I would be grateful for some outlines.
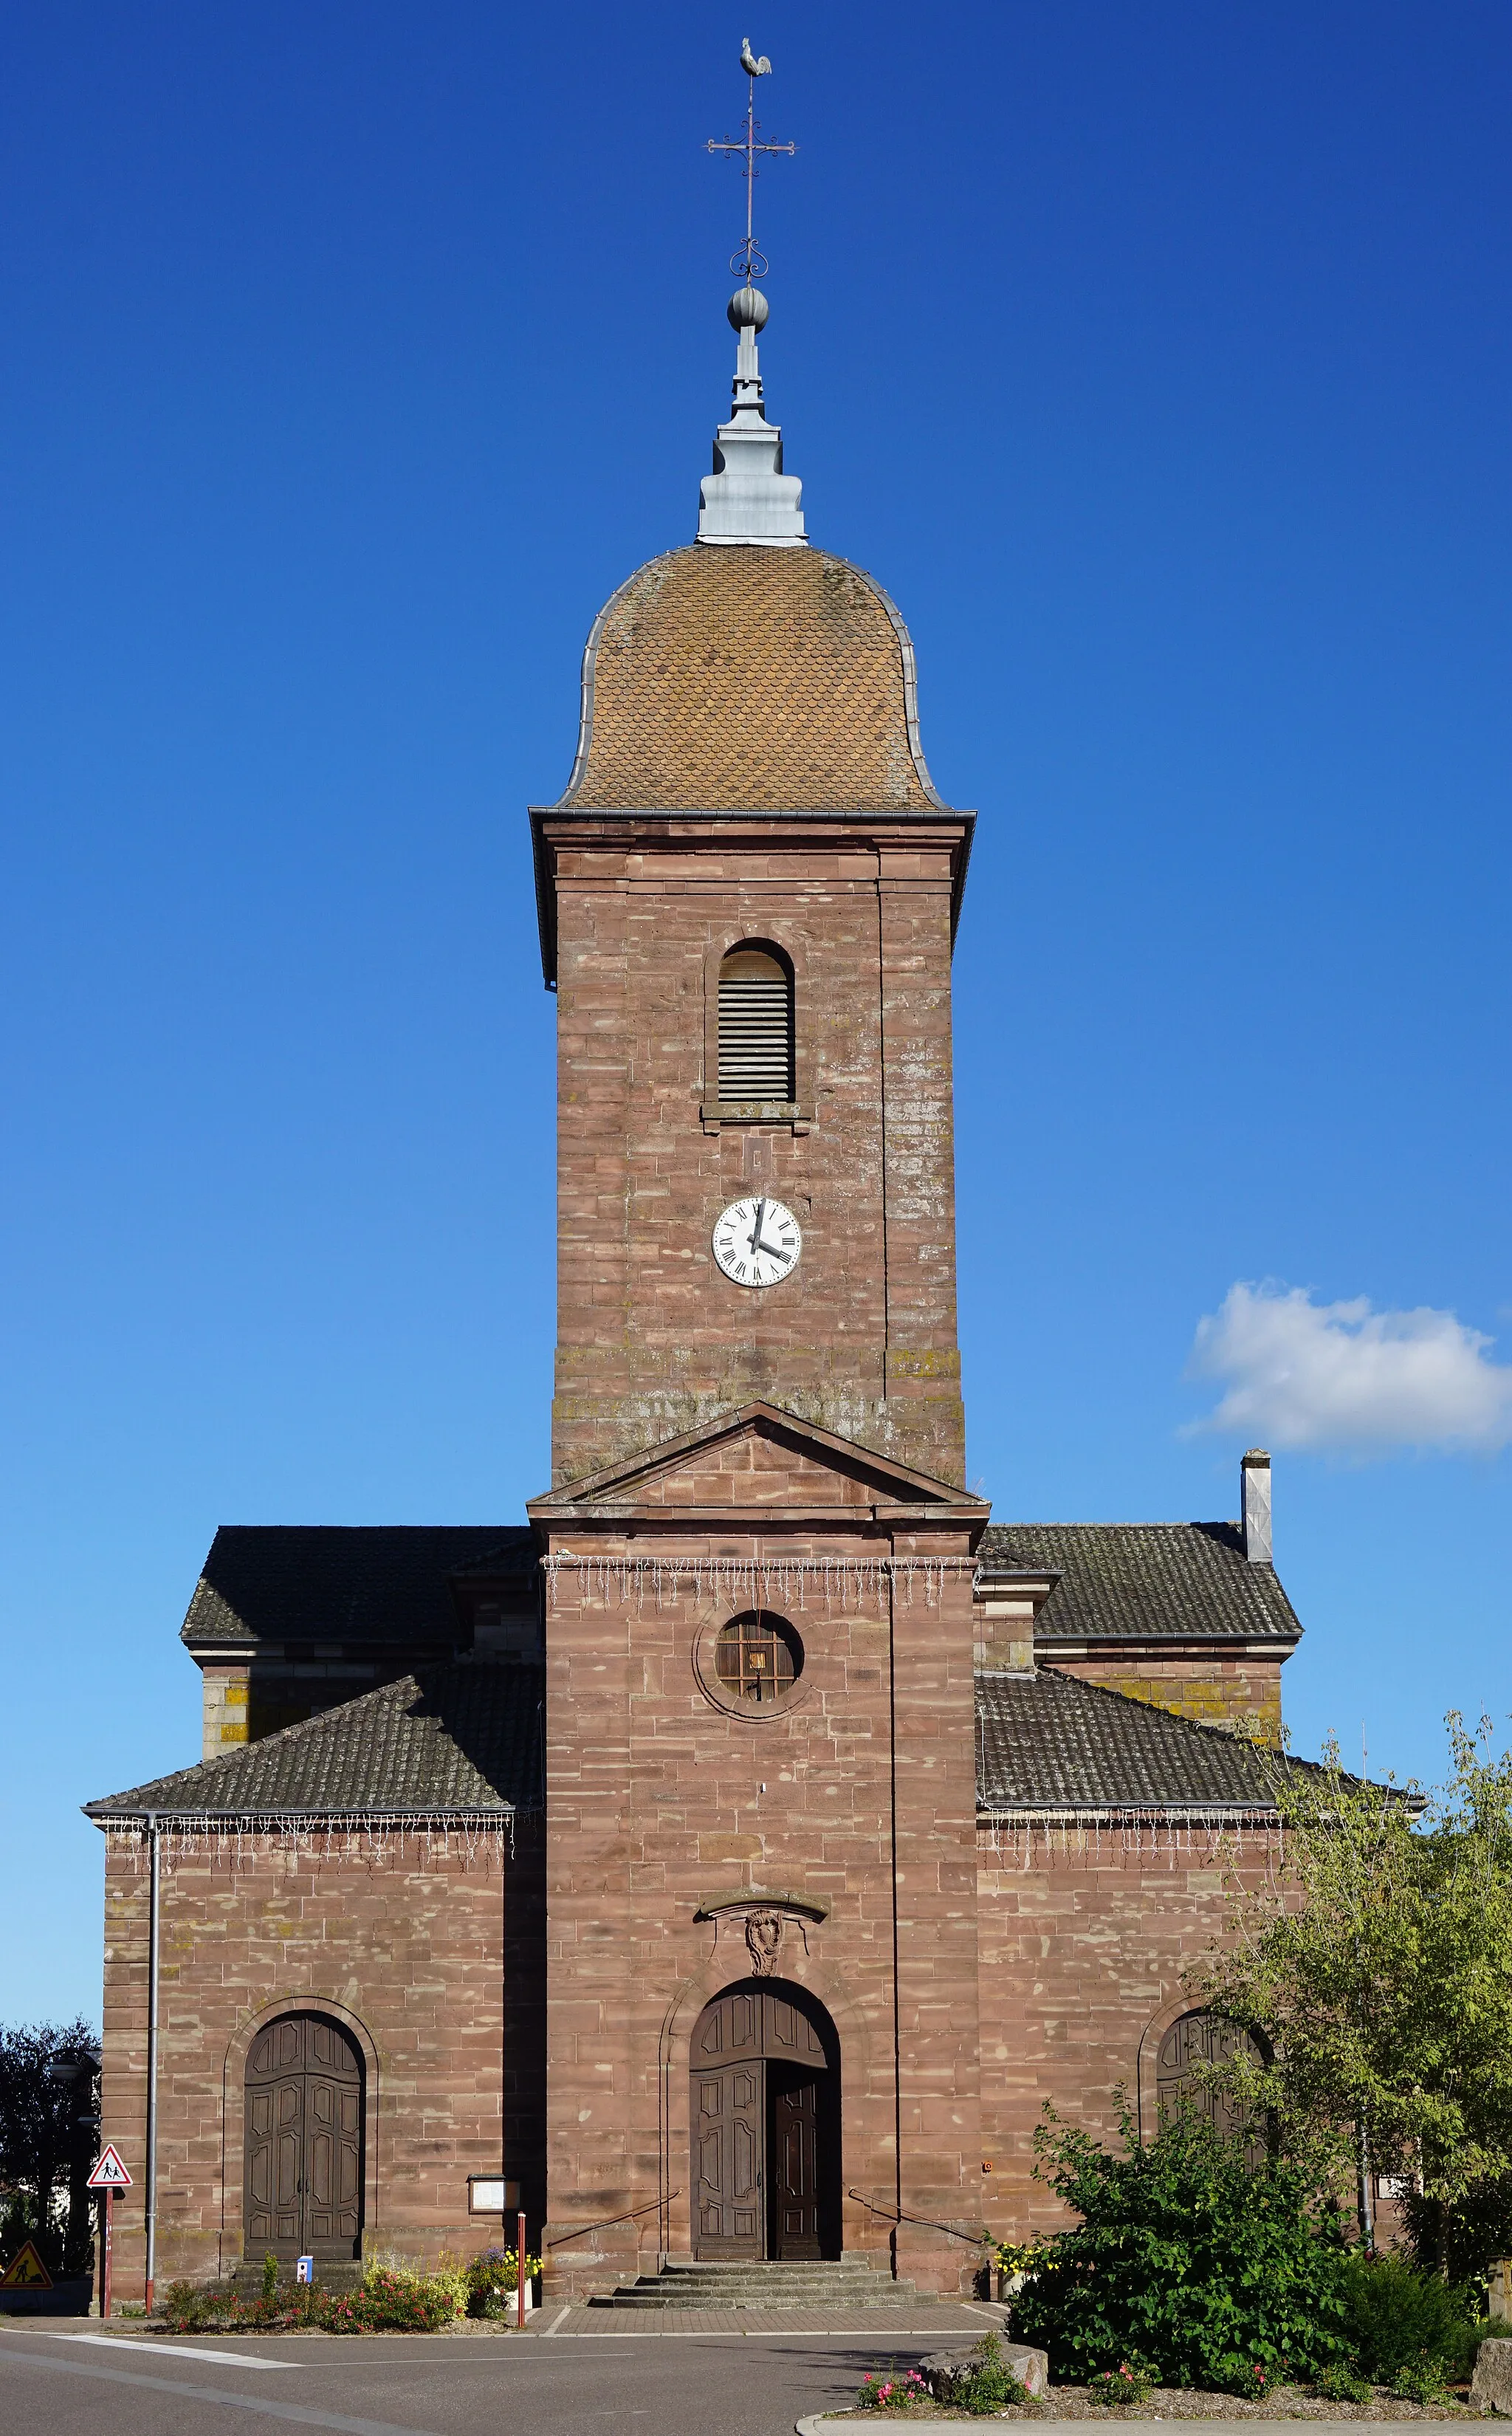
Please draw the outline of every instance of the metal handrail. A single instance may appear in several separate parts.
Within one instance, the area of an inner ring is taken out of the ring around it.
[[[681,2195],[680,2186],[666,2197],[666,2201],[659,2199],[620,2216],[588,2224],[544,2245],[544,2249],[550,2250],[583,2237],[590,2233],[633,2220],[647,2214],[655,2212]]]
[[[847,2195],[876,2214],[894,2223],[909,2222],[929,2229],[937,2230],[975,2247],[992,2239],[990,2229],[984,2226],[979,2234],[964,2234],[956,2227],[931,2219],[925,2219],[891,2205],[879,2206],[862,2194],[847,2187]]]

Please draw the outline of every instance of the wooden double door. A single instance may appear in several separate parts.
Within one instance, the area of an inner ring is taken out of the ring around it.
[[[283,2260],[307,2253],[328,2262],[359,2255],[363,2210],[363,2079],[360,2053],[340,2025],[324,2015],[300,2013],[282,2016],[257,2034],[246,2066],[244,2254],[254,2262],[270,2250]]]
[[[731,1989],[708,2006],[695,2028],[690,2056],[690,2106],[694,2176],[693,2243],[695,2256],[710,2259],[816,2258],[840,2254],[839,2047],[827,2014],[802,1992],[780,1984]]]

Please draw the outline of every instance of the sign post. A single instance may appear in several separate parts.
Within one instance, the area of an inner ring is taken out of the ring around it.
[[[108,2144],[88,2179],[87,2188],[102,2193],[101,2275],[101,2318],[109,2321],[112,2308],[113,2200],[114,2191],[130,2187],[133,2181],[113,2144]]]
[[[527,2310],[526,2288],[526,2253],[527,2223],[526,2215],[522,2211],[517,2217],[516,2251],[517,2256],[517,2325],[520,2330],[525,2329]]]

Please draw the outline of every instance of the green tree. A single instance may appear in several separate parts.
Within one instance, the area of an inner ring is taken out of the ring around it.
[[[45,2024],[0,2027],[0,2183],[11,2197],[5,2213],[5,2245],[7,2257],[28,2236],[34,2239],[50,2268],[76,2267],[88,2251],[88,2203],[71,2210],[66,2253],[51,2220],[58,2187],[80,2181],[76,2168],[89,2135],[78,2120],[89,2108],[97,2039],[82,2018],[66,2025]],[[48,2068],[82,2060],[85,2069],[72,2079]]]
[[[1419,2261],[1458,2281],[1483,2276],[1491,2258],[1512,2249],[1512,1757],[1491,1755],[1489,1720],[1473,1738],[1450,1715],[1451,1775],[1434,1790],[1365,1784],[1344,1771],[1334,1746],[1317,1769],[1279,1756],[1271,1765],[1282,1825],[1279,1857],[1263,1890],[1231,1885],[1225,1938],[1198,1974],[1204,2000],[1257,2031],[1269,2060],[1242,2054],[1210,2072],[1237,2103],[1269,2114],[1283,2150],[1331,2146],[1337,2177],[1391,2174],[1406,2183],[1405,2215]]]

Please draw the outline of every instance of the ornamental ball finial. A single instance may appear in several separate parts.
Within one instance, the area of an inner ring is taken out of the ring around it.
[[[732,326],[738,331],[747,326],[759,333],[768,322],[770,308],[766,297],[749,282],[733,295],[727,308],[727,317]]]

